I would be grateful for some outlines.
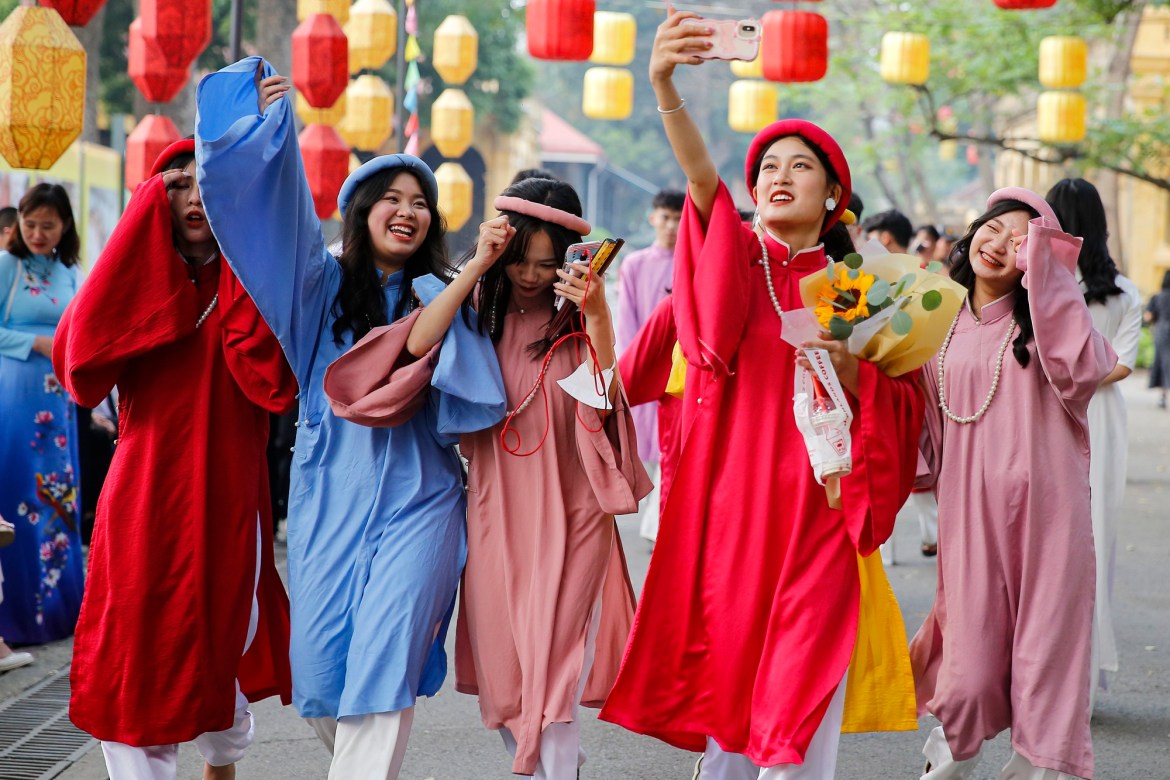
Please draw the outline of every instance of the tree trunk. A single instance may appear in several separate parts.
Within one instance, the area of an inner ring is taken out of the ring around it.
[[[83,131],[80,137],[80,141],[97,143],[99,131],[97,126],[98,108],[100,100],[100,79],[101,43],[103,36],[106,8],[103,6],[85,27],[72,27],[73,31],[86,52],[86,90]]]
[[[291,36],[297,25],[296,0],[256,0],[256,29],[255,40],[251,42],[254,53],[266,58],[280,74],[291,75]]]

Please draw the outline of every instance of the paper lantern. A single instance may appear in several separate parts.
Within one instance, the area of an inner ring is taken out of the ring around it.
[[[626,69],[606,67],[593,67],[586,70],[584,77],[583,102],[583,113],[589,118],[601,120],[622,120],[628,118],[632,112],[634,87],[634,80],[632,72]]]
[[[327,219],[337,211],[337,197],[340,189],[349,172],[350,151],[348,146],[333,128],[318,124],[310,124],[303,129],[298,138],[307,179],[317,215],[321,219]]]
[[[762,18],[764,39],[769,43],[763,50],[763,73],[765,78],[779,82],[809,82],[821,80],[826,75],[828,64],[828,23],[824,17],[813,12],[784,10],[766,12]]]
[[[755,133],[778,119],[778,111],[779,97],[777,88],[772,84],[758,80],[737,80],[731,84],[728,95],[728,124],[733,131],[745,133]]]
[[[593,50],[595,4],[594,0],[529,0],[526,12],[526,25],[528,52],[533,58],[548,60],[583,61],[589,58]]]
[[[929,75],[930,57],[929,39],[923,34],[900,32],[888,32],[883,35],[881,46],[880,65],[881,78],[885,81],[892,84],[921,85],[926,83]]]
[[[590,61],[602,65],[628,65],[635,57],[636,19],[632,14],[626,13],[597,11],[594,15],[594,30],[593,47]]]
[[[297,20],[302,22],[315,13],[324,13],[333,16],[343,26],[348,20],[350,12],[350,5],[349,0],[297,0]]]
[[[1087,111],[1085,98],[1078,92],[1053,91],[1041,93],[1038,99],[1037,110],[1037,123],[1038,137],[1042,142],[1050,144],[1075,144],[1082,140],[1086,133],[1086,119]]]
[[[464,226],[471,216],[474,187],[473,181],[460,164],[456,162],[444,162],[435,170],[438,192],[438,207],[444,217],[448,231],[457,231]]]
[[[188,68],[207,47],[212,37],[212,9],[211,0],[140,0],[140,13],[143,37],[156,45],[168,64],[175,68]]]
[[[348,47],[346,35],[336,20],[328,14],[318,13],[310,16],[295,29],[292,35],[292,82],[311,107],[324,108],[334,105],[348,85]]]
[[[15,168],[48,169],[61,156],[82,131],[85,100],[86,54],[81,44],[56,11],[48,8],[23,6],[15,8],[0,27],[0,154]]]
[[[1043,86],[1049,89],[1063,89],[1078,88],[1084,84],[1087,74],[1088,50],[1084,39],[1072,36],[1051,36],[1043,39],[1040,44],[1039,55],[1039,79]]]
[[[938,146],[938,155],[940,160],[944,162],[953,162],[957,157],[957,142],[953,140],[941,140]]]
[[[324,124],[337,129],[344,118],[346,106],[346,97],[344,91],[332,106],[326,107],[312,107],[299,92],[295,96],[295,109],[303,124]]]
[[[1027,10],[1048,8],[1053,6],[1058,0],[994,0],[995,4],[1002,9],[1013,10]]]
[[[88,24],[96,13],[105,5],[106,0],[39,0],[39,5],[56,10],[65,22],[71,26],[84,26]]]
[[[432,103],[431,124],[431,139],[435,147],[447,158],[460,158],[471,145],[474,125],[474,109],[471,102],[463,91],[455,88],[448,88]]]
[[[450,15],[435,30],[431,63],[440,76],[446,83],[454,85],[464,84],[474,72],[478,63],[478,34],[467,18],[460,15]]]
[[[190,67],[172,67],[155,44],[145,39],[142,33],[142,19],[136,19],[129,25],[128,50],[128,75],[148,102],[163,103],[170,102],[187,83],[190,75]]]
[[[343,139],[352,147],[365,151],[375,151],[391,136],[393,128],[394,94],[384,80],[375,75],[365,74],[358,77],[351,82],[345,93],[346,110],[338,129]]]
[[[349,18],[343,28],[348,39],[349,53],[349,72],[353,74],[365,69],[375,70],[380,68],[396,53],[398,25],[397,13],[387,0],[358,0],[351,6]]]
[[[178,129],[170,119],[161,115],[147,114],[137,125],[126,139],[124,187],[132,190],[148,177],[150,171],[158,157],[170,144],[181,139]]]

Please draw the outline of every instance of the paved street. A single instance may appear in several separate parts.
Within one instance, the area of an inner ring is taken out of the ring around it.
[[[1100,695],[1093,724],[1098,780],[1170,779],[1170,459],[1170,413],[1158,410],[1143,373],[1124,383],[1130,403],[1131,454],[1129,488],[1120,531],[1116,591],[1116,621],[1122,668],[1110,691]],[[508,776],[509,761],[499,738],[481,727],[474,698],[455,693],[449,685],[436,699],[420,701],[402,778],[406,780],[502,780]],[[587,711],[583,738],[589,759],[581,774],[586,779],[690,780],[694,756],[596,721],[593,711]],[[281,708],[270,701],[257,705],[258,740],[239,770],[239,778],[323,779],[328,769],[327,754],[291,708]],[[878,780],[916,777],[922,766],[920,748],[933,721],[925,719],[918,733],[844,736],[841,744],[838,777],[842,780]],[[935,562],[918,554],[917,528],[907,526],[896,529],[897,565],[888,571],[911,633],[920,625],[933,597]],[[69,642],[38,652],[38,664],[0,677],[0,700],[12,696],[68,662]],[[635,583],[642,582],[650,551],[627,522],[622,529]],[[94,749],[59,777],[69,780],[103,780],[106,775],[99,750]],[[1011,749],[1005,735],[987,746],[977,779],[996,778]],[[200,759],[189,745],[182,750],[183,778],[199,777]]]

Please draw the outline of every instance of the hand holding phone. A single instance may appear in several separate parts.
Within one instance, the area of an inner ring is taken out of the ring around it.
[[[573,267],[574,263],[588,264],[594,275],[602,275],[608,267],[624,243],[624,239],[606,239],[602,241],[583,242],[570,245],[566,250],[563,270],[574,277],[578,275],[578,271]],[[554,305],[557,310],[561,309],[564,303],[565,298],[557,298]]]
[[[702,18],[687,18],[681,24],[706,26],[714,30],[710,38],[714,44],[711,49],[695,53],[699,58],[752,61],[758,56],[761,41],[762,24],[757,19],[733,20],[718,20]]]

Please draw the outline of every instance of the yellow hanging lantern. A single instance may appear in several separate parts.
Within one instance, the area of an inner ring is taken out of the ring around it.
[[[460,158],[471,145],[474,125],[474,109],[472,103],[463,91],[455,88],[448,88],[432,103],[431,124],[431,139],[435,147],[447,158]]]
[[[882,39],[880,61],[880,72],[883,80],[890,84],[924,85],[929,78],[930,54],[929,40],[924,34],[901,32],[886,32]]]
[[[83,126],[86,74],[86,51],[55,9],[21,5],[12,11],[0,28],[0,154],[15,168],[47,169],[52,166],[79,135]]]
[[[1074,144],[1082,141],[1086,133],[1086,120],[1087,110],[1085,98],[1080,93],[1061,91],[1042,92],[1038,99],[1037,110],[1037,125],[1039,140],[1049,144]]]
[[[332,106],[327,108],[315,108],[310,105],[298,91],[295,98],[295,111],[304,124],[323,124],[337,129],[344,117],[346,106],[346,93],[342,94]]]
[[[297,16],[298,22],[303,22],[314,13],[324,13],[333,16],[339,24],[344,25],[348,20],[350,13],[349,0],[297,0]]]
[[[465,83],[475,71],[478,61],[478,34],[468,19],[460,15],[450,15],[435,30],[431,63],[445,83],[456,85]]]
[[[350,9],[349,18],[344,27],[349,47],[349,70],[352,75],[364,69],[374,70],[382,67],[396,51],[398,26],[397,12],[387,0],[356,0]]]
[[[384,80],[375,75],[365,74],[352,80],[345,94],[346,107],[344,116],[337,130],[351,147],[366,151],[376,151],[391,136],[394,105],[394,94]]]
[[[607,67],[593,67],[586,71],[584,77],[583,102],[583,113],[589,118],[601,120],[622,120],[628,118],[632,112],[634,85],[633,73],[626,69]]]
[[[941,140],[938,145],[938,155],[940,160],[944,162],[951,162],[957,159],[957,151],[958,145],[956,141],[952,140]]]
[[[733,131],[745,133],[755,133],[778,119],[778,110],[779,94],[774,84],[760,80],[737,80],[731,84],[728,95],[728,124]]]
[[[435,171],[435,177],[437,181],[439,208],[444,217],[448,231],[456,231],[463,227],[471,217],[474,186],[472,179],[458,162],[444,162]]]
[[[635,55],[636,21],[634,15],[627,13],[596,11],[594,15],[594,38],[593,51],[589,61],[602,65],[626,65],[633,61]]]
[[[1039,79],[1042,85],[1049,89],[1074,89],[1083,85],[1087,75],[1088,50],[1086,42],[1081,38],[1070,36],[1049,36],[1041,41],[1039,51]]]

